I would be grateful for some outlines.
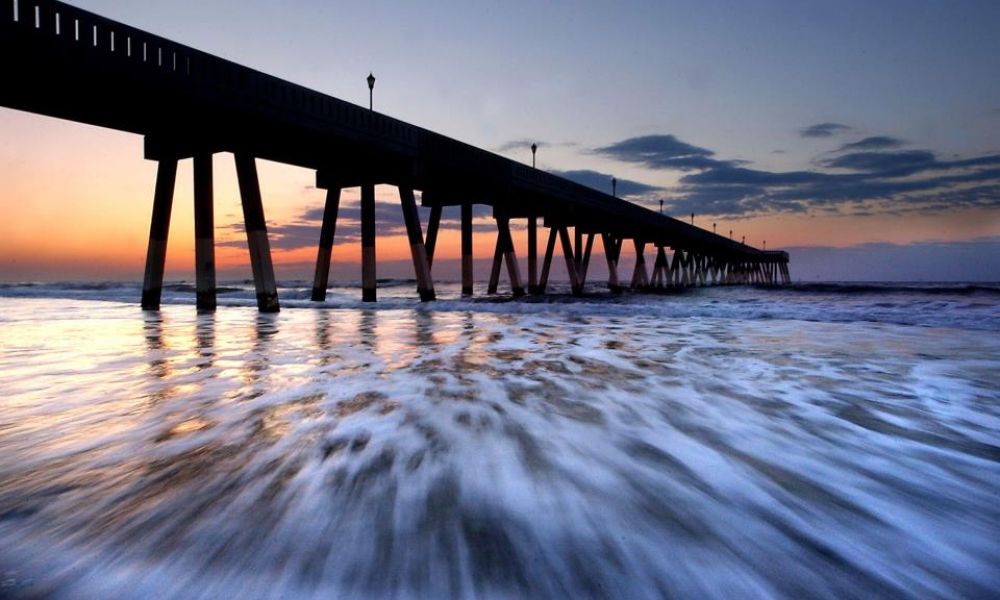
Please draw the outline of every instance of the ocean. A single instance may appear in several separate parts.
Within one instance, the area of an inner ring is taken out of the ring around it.
[[[419,304],[412,281],[383,281],[378,305],[361,304],[359,285],[332,288],[326,304],[310,303],[307,284],[292,282],[279,289],[283,312],[258,315],[248,282],[225,283],[214,314],[197,314],[191,284],[168,285],[161,312],[141,312],[137,283],[0,284],[0,598],[401,598],[997,598],[1000,590],[1000,284],[799,284],[783,288],[715,287],[670,294],[610,294],[596,286],[586,298],[572,298],[559,287],[546,298],[459,298],[457,284],[438,284],[439,302]]]

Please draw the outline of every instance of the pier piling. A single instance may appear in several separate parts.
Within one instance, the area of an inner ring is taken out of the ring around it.
[[[279,312],[279,305],[276,283],[266,226],[255,160],[253,156],[242,153],[235,153],[235,161],[249,251],[255,286],[258,307],[261,312]]]
[[[166,249],[176,177],[177,159],[163,159],[158,162],[157,177],[155,185],[154,197],[141,304],[142,310],[157,310],[160,306],[165,265]]]
[[[333,244],[335,236],[336,226],[338,216],[341,191],[341,187],[335,187],[327,190],[319,242],[313,288],[311,297],[312,301],[325,301],[327,292]]]
[[[213,170],[212,153],[198,153],[193,158],[194,202],[195,253],[196,271],[196,308],[202,311],[214,311],[216,307],[216,273],[215,264]]]

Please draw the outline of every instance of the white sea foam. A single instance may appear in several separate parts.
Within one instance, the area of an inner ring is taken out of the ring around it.
[[[335,297],[327,308],[258,315],[249,305],[198,315],[190,305],[167,305],[161,313],[140,313],[132,302],[0,296],[0,457],[0,595],[67,598],[587,597],[986,597],[999,587],[1000,463],[1000,340],[970,329],[833,319],[739,318],[736,306],[762,303],[769,291],[710,291],[699,300],[728,306],[702,310],[694,297],[607,298],[577,303],[444,301],[428,308],[414,303],[400,295],[374,310]],[[778,293],[770,312],[801,317],[801,306]]]

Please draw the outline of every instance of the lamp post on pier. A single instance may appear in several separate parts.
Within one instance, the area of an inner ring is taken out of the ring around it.
[[[370,94],[369,108],[371,112],[373,109],[373,90],[376,78],[371,72],[367,78],[367,82]]]
[[[536,155],[537,149],[538,147],[536,143],[532,143],[531,147],[532,157],[532,165],[533,169],[536,168]]]
[[[612,193],[613,197],[616,197],[616,187],[617,181],[615,177],[612,177],[611,181],[612,185]]]

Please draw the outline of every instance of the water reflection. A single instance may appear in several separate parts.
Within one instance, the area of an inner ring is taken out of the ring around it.
[[[377,346],[377,341],[376,329],[378,322],[378,311],[373,309],[363,309],[359,311],[360,313],[360,318],[358,326],[358,338],[361,346],[375,352]]]
[[[205,369],[214,366],[214,361],[216,354],[215,346],[216,336],[216,316],[215,312],[199,311],[196,316],[195,329],[196,346],[198,350],[199,355],[203,360],[199,361],[197,365],[198,369]]]
[[[318,309],[314,311],[315,319],[316,345],[318,349],[324,352],[324,358],[326,358],[325,354],[330,348],[330,335],[331,319],[329,310]],[[327,362],[322,363],[327,365]]]
[[[435,317],[433,311],[415,310],[414,316],[415,339],[418,347],[422,347],[433,346],[436,342]]]
[[[143,333],[149,358],[149,372],[154,378],[161,379],[169,377],[171,373],[169,362],[164,351],[165,349],[163,330],[163,316],[160,311],[152,312],[146,311],[142,312],[143,325]]]
[[[243,379],[247,384],[253,384],[268,377],[268,369],[271,359],[270,348],[275,337],[278,333],[279,314],[258,313],[255,318],[252,332],[253,336],[253,341],[249,350],[244,357],[242,369]],[[257,396],[261,392],[255,391],[252,396]]]

